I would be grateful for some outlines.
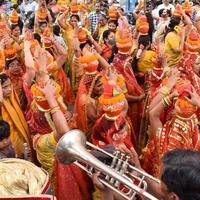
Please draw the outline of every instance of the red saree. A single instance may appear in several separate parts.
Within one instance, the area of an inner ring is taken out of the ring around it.
[[[87,110],[86,106],[87,102],[86,102],[88,97],[90,96],[94,86],[94,84],[96,80],[100,75],[98,73],[96,74],[84,74],[80,82],[78,91],[75,103],[75,112],[77,115],[77,122],[78,128],[87,134],[87,136],[91,134],[93,123],[91,123],[88,119],[87,114]]]
[[[24,196],[16,197],[18,196],[14,197],[0,197],[0,200],[56,200],[56,198],[54,196],[50,195],[38,195],[36,196]]]
[[[195,114],[192,115],[192,116],[188,118],[184,118],[177,115],[165,124],[160,132],[152,138],[153,139],[149,142],[144,150],[143,159],[143,163],[142,165],[143,169],[154,176],[158,176],[160,172],[160,161],[163,155],[168,151],[172,150],[176,148],[181,148],[188,149],[188,148],[200,151],[200,136],[197,123],[197,118]]]
[[[133,71],[131,67],[131,64],[127,64],[127,60],[129,59],[129,55],[119,53],[114,57],[113,64],[118,73],[123,75],[129,95],[138,96],[142,95],[144,93],[142,89],[137,82]],[[143,103],[129,103],[129,107],[128,114],[131,119],[136,135],[138,135],[140,127],[141,120],[143,108]]]
[[[89,200],[91,199],[92,189],[92,182],[89,178],[80,168],[73,164],[65,166],[57,162],[56,163],[56,183],[55,194],[58,200]]]
[[[23,82],[23,87],[27,100],[27,109],[25,114],[27,122],[28,123],[31,134],[37,134],[35,133],[43,134],[47,134],[52,131],[52,130],[47,121],[44,113],[39,111],[36,106],[33,108],[31,104],[32,104],[33,98],[33,96],[31,92],[31,88],[27,85],[26,81]]]
[[[129,118],[124,118],[122,115],[118,116],[116,120],[111,120],[107,119],[105,114],[103,114],[96,122],[94,126],[91,138],[92,138],[92,143],[102,148],[107,145],[110,144],[117,146],[121,144],[125,144],[128,148],[135,147],[136,143],[136,141],[134,131],[131,125],[131,122],[127,119]]]

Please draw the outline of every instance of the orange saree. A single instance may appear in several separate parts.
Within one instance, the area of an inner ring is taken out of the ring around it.
[[[5,99],[3,105],[1,109],[2,118],[9,123],[11,132],[10,139],[11,137],[11,143],[13,144],[16,154],[20,157],[22,157],[23,153],[23,143],[27,143],[31,149],[32,145],[32,144],[28,126],[26,120],[22,111],[20,107],[20,104],[17,96],[13,91],[11,95],[9,98]]]

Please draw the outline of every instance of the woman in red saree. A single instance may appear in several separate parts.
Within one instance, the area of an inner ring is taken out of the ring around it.
[[[98,56],[99,55],[95,54],[88,53],[88,56],[84,56],[79,59],[80,63],[83,65],[85,72],[80,82],[78,91],[75,104],[75,112],[77,115],[77,122],[78,128],[85,132],[88,138],[89,140],[92,128],[98,116],[98,98],[102,93],[102,88],[103,90],[101,79],[102,75],[97,71],[99,64],[98,60]]]
[[[37,157],[41,164],[43,168],[49,172],[53,186],[54,192],[58,200],[90,200],[91,198],[90,185],[90,181],[86,175],[79,168],[73,164],[64,166],[57,162],[55,158],[55,154],[57,142],[62,136],[70,130],[64,115],[56,98],[57,94],[57,87],[53,81],[49,80],[40,90],[47,102],[51,112],[52,118],[55,128],[55,130],[47,134],[43,135],[39,135],[35,136],[34,141],[34,147],[37,153]]]
[[[148,73],[146,77],[146,88],[147,92],[146,93],[146,97],[144,103],[144,109],[142,115],[142,119],[141,124],[138,141],[138,152],[141,153],[143,148],[146,146],[149,136],[148,137],[149,119],[149,106],[151,102],[154,97],[159,91],[160,87],[162,87],[162,82],[166,75],[164,71],[164,66],[160,58],[158,57],[159,55],[158,54],[153,58],[152,62],[154,66],[152,70],[149,72]]]
[[[39,44],[36,40],[32,40],[31,35],[27,34],[26,37],[24,52],[25,56],[26,71],[30,71],[31,77],[27,78],[27,72],[26,74],[24,83],[23,87],[28,101],[26,116],[29,126],[31,130],[32,134],[40,133],[43,134],[48,133],[53,129],[51,118],[49,114],[48,109],[40,108],[43,107],[38,105],[34,99],[37,95],[37,93],[33,94],[35,90],[29,91],[38,84],[32,84],[32,82],[35,78],[35,76],[37,80],[36,74],[40,74],[40,75],[44,74],[44,76],[49,78],[49,74],[53,75],[53,79],[58,83],[61,83],[60,88],[60,99],[62,98],[66,100],[65,102],[70,102],[70,95],[67,95],[66,88],[68,88],[67,80],[65,75],[60,67],[62,67],[63,62],[63,58],[65,58],[65,54],[64,51],[57,42],[53,42],[53,38],[46,38],[42,40],[46,46],[50,45],[51,48],[57,49],[56,53],[60,53],[58,57],[57,55],[55,61],[53,56],[43,48],[41,48]],[[64,102],[61,100],[62,107],[66,107]],[[59,75],[61,71],[62,76]],[[38,79],[44,78],[43,76]],[[26,46],[28,42],[28,47]]]
[[[199,106],[197,99],[199,100],[199,96],[192,88],[191,83],[187,80],[181,79],[177,83],[177,73],[174,73],[169,79],[167,85],[163,87],[157,95],[157,97],[160,96],[159,101],[157,100],[156,105],[154,104],[153,108],[149,111],[150,119],[151,130],[153,134],[152,137],[144,150],[143,159],[143,168],[153,175],[158,176],[160,169],[160,160],[164,153],[173,149],[178,148],[190,148],[199,151],[200,149],[200,136],[198,128],[198,121],[196,113]],[[164,109],[171,105],[173,103],[175,109],[173,110],[175,111],[171,118],[163,124],[160,119],[160,116]],[[178,96],[177,101],[173,98]],[[149,163],[153,163],[150,167]],[[177,89],[173,90],[174,86]]]
[[[47,66],[47,70],[48,72],[61,87],[62,89],[61,94],[63,98],[66,105],[67,105],[74,102],[74,97],[71,91],[70,85],[65,73],[64,69],[63,71],[63,66],[65,62],[67,55],[67,49],[63,49],[65,48],[51,36],[44,34],[48,31],[50,31],[48,28],[44,33],[42,37],[43,46],[44,46],[46,50],[50,53],[47,60],[48,61]]]
[[[129,106],[128,114],[131,119],[136,135],[136,137],[139,133],[140,126],[143,108],[143,104],[142,101],[144,97],[144,93],[142,89],[137,82],[131,65],[132,59],[130,55],[129,55],[132,45],[132,40],[130,35],[129,35],[126,30],[126,35],[125,32],[122,32],[117,40],[117,44],[118,52],[115,56],[113,61],[113,65],[119,75],[120,73],[124,78],[128,92],[127,92],[126,96]]]
[[[86,175],[80,171],[77,167],[73,165],[67,166],[63,166],[55,161],[54,157],[56,144],[55,138],[53,136],[54,132],[56,134],[57,127],[53,117],[54,113],[51,112],[51,108],[47,100],[48,100],[42,91],[37,87],[45,87],[50,81],[53,85],[55,91],[51,88],[49,92],[53,92],[53,98],[51,95],[50,99],[56,99],[56,106],[53,110],[55,111],[60,110],[62,114],[67,113],[66,107],[63,106],[63,102],[59,100],[61,96],[60,97],[59,91],[61,91],[60,87],[54,80],[50,79],[48,74],[43,71],[36,72],[35,65],[31,51],[32,43],[29,41],[25,41],[24,47],[25,55],[25,61],[27,72],[24,77],[24,86],[26,93],[28,101],[28,108],[27,117],[30,126],[32,130],[32,134],[37,134],[33,137],[34,145],[35,149],[37,153],[37,158],[42,167],[48,171],[51,176],[51,180],[54,186],[54,191],[58,199],[62,200],[69,199],[74,200],[79,200],[90,199],[89,197],[90,195],[88,191],[88,183]],[[45,51],[41,51],[37,59],[35,58],[40,69],[46,66],[45,62]],[[31,86],[31,81],[36,75],[36,82]],[[66,121],[66,118],[63,119]]]
[[[120,145],[124,145],[128,147],[129,148],[134,147],[136,143],[135,135],[132,127],[130,122],[126,116],[127,111],[128,107],[127,106],[127,102],[125,96],[123,92],[119,86],[115,84],[110,84],[108,83],[104,85],[104,91],[102,96],[100,96],[99,101],[101,108],[102,106],[102,111],[101,116],[95,123],[92,134],[92,143],[102,148],[107,144],[111,144],[115,146],[115,147],[119,147]]]

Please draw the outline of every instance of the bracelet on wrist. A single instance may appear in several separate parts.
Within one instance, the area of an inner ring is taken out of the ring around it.
[[[163,99],[163,103],[164,107],[166,107],[170,106],[172,102],[169,96],[170,95],[165,96]]]
[[[169,92],[169,90],[170,89],[165,86],[164,86],[160,89],[160,93],[164,95],[165,96],[169,95],[170,90]]]
[[[60,107],[58,106],[53,107],[50,111],[50,112],[52,115],[58,111],[59,109],[60,111]]]

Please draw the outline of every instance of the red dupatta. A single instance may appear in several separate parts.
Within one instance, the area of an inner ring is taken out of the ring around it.
[[[86,133],[89,131],[87,116],[87,110],[86,106],[87,102],[86,103],[88,95],[91,95],[92,89],[93,91],[94,84],[96,80],[96,79],[99,75],[98,71],[96,74],[84,74],[80,82],[78,91],[75,103],[75,112],[77,115],[77,124],[79,129]]]

